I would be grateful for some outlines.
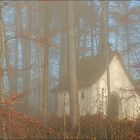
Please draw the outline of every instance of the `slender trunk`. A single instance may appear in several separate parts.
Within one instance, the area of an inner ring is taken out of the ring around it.
[[[6,38],[4,26],[2,12],[2,2],[0,2],[0,37],[1,35],[0,44],[0,107],[3,99],[3,91],[4,93],[3,88],[3,73],[2,69],[3,65],[3,59],[5,55],[6,47],[5,49],[6,45],[5,44]]]
[[[83,41],[82,41],[82,53],[81,54],[82,54],[82,57],[84,57],[86,55],[86,41],[87,41],[87,33],[88,33],[88,30],[87,30],[87,24],[85,23],[84,32],[83,32]],[[85,21],[86,22],[86,21]]]
[[[46,120],[48,116],[47,117],[48,113],[47,111],[48,105],[48,56],[49,52],[47,51],[49,51],[48,46],[46,46],[44,54],[44,70],[43,74],[44,72],[43,76],[44,74],[43,83],[43,94],[41,98],[41,110],[43,119]]]
[[[68,74],[67,67],[68,69],[67,58],[68,49],[67,46],[67,33],[62,31],[64,30],[62,29],[66,29],[66,2],[63,2],[63,9],[62,13],[63,12],[60,18],[61,18],[61,26],[62,24],[61,30],[62,28],[61,35],[61,46],[60,50],[61,48],[60,53],[60,73],[59,78],[60,82],[64,80],[64,78],[65,80]]]
[[[68,70],[69,76],[69,86],[70,102],[70,111],[71,127],[71,131],[73,131],[74,127],[78,126],[79,124],[79,108],[78,93],[77,76],[77,71],[76,64],[77,66],[76,59],[76,47],[75,36],[74,19],[74,3],[73,1],[69,1],[67,2],[68,6],[67,9],[68,7],[68,62],[69,66]]]
[[[109,56],[110,58],[109,53],[109,51],[110,47],[109,49],[108,36],[108,8],[109,2],[108,1],[104,1],[102,2],[103,10],[103,16],[104,30],[104,36],[103,45],[105,48],[105,57],[106,61],[107,75],[107,85],[108,99],[108,111],[107,111],[109,116],[110,113],[110,107],[109,109],[110,101],[110,75],[109,62],[109,58],[110,60]]]
[[[99,45],[97,37],[98,35],[97,31],[97,27],[95,25],[95,31],[94,35],[95,47],[98,54],[98,47]]]
[[[94,33],[92,25],[91,26],[91,33],[90,31],[91,37],[91,55],[94,55],[95,51],[94,53]]]
[[[48,114],[49,116],[48,111],[48,74],[49,76],[48,70],[49,54],[49,3],[45,3],[47,4],[46,6],[46,10],[45,10],[47,15],[46,18],[46,22],[45,35],[47,39],[47,44],[44,49],[44,61],[43,74],[44,78],[43,76],[43,90],[42,95],[39,96],[41,96],[40,99],[40,106],[41,114],[43,118],[43,120],[47,120],[48,118]]]
[[[94,40],[95,36],[94,38],[95,32],[95,30],[96,26],[95,28],[96,24],[96,13],[95,6],[91,4],[90,5],[90,16],[92,17],[91,20],[90,25],[90,29],[91,43],[91,55],[94,55],[95,53],[95,44],[94,46],[95,42],[94,44],[95,38]]]
[[[81,30],[80,30],[80,17],[77,17],[78,19],[77,19],[77,39],[76,40],[77,40],[76,46],[77,45],[77,61],[79,60],[80,57],[80,38],[81,38]],[[78,64],[79,65],[79,64]],[[78,66],[79,67],[79,66]]]
[[[103,56],[105,56],[105,45],[104,47],[105,43],[105,28],[104,15],[105,14],[102,8],[102,13],[101,14],[99,26],[100,26],[99,33],[99,40],[98,53],[99,54]],[[103,4],[106,2],[102,2],[102,6],[103,8]]]
[[[36,72],[37,81],[36,98],[39,96],[39,98],[42,94],[43,96],[43,73],[44,75],[43,70],[43,66],[42,66],[43,64],[42,59],[44,54],[43,50],[44,52],[43,47],[44,47],[43,44],[39,43],[38,43],[36,47],[36,54],[37,60],[36,64],[37,62],[36,69],[37,69]],[[42,16],[41,15],[46,12],[45,11],[46,6],[44,9],[43,5],[45,5],[44,2],[41,2],[41,4],[38,0],[36,3],[37,7],[39,5],[41,5],[42,9],[41,10],[37,9],[36,12],[36,16],[37,18],[35,20],[36,24],[35,25],[35,34],[40,37],[42,36],[43,32],[43,30],[41,33],[40,28],[41,27],[45,26],[44,25],[44,21],[43,23],[44,20]],[[38,116],[40,113],[40,107],[37,108]],[[41,21],[43,22],[40,22]],[[43,97],[42,98],[43,100]]]
[[[61,45],[62,43],[61,47],[61,51],[59,52],[61,52],[60,57],[60,82],[64,80],[67,76],[68,71],[67,73],[67,66],[68,68],[67,63],[67,37],[65,33],[60,33],[62,34],[61,37]]]
[[[118,38],[119,34],[118,29],[118,23],[116,23],[115,28],[115,36],[116,34],[115,43],[115,50],[118,51]],[[117,17],[118,4],[118,0],[116,3],[115,12],[116,12],[115,16]]]
[[[29,106],[28,102],[29,104],[28,97],[30,92],[30,80],[31,80],[30,76],[32,75],[30,75],[31,71],[30,73],[31,65],[31,40],[29,39],[23,38],[21,39],[22,51],[23,67],[23,93],[26,93],[24,92],[28,93],[28,96],[26,96],[24,97],[25,107],[25,112],[28,113],[29,113],[29,108],[28,104]],[[27,16],[28,22],[26,27],[25,27],[28,32],[31,32],[31,12],[29,9],[26,14],[27,14]],[[24,29],[22,24],[22,31],[23,33],[25,29]],[[31,4],[30,1],[29,4]],[[23,24],[25,23],[21,23]]]
[[[130,61],[130,48],[129,35],[129,29],[128,16],[126,15],[125,24],[126,22],[125,26],[124,24],[125,32],[126,37],[125,35],[126,39],[127,52],[128,62],[128,71],[131,72]],[[127,15],[128,11],[128,1],[124,1],[125,7],[125,12]]]
[[[18,41],[19,43],[18,39],[20,38],[15,38],[14,45],[15,45],[14,48],[14,55],[15,53],[14,58],[14,66],[15,70],[11,71],[12,77],[11,76],[11,81],[9,81],[13,83],[10,83],[11,87],[13,88],[11,92],[11,93],[15,93],[18,92],[18,81],[17,83],[18,77],[18,69],[17,71],[18,67],[18,58],[19,52]],[[16,21],[15,26],[15,30],[19,31],[20,30],[19,27],[20,22],[19,22],[21,14],[19,11],[20,11],[20,9],[18,5],[17,5],[16,9],[15,18],[15,23]]]

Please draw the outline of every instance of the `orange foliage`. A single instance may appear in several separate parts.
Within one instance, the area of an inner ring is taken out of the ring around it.
[[[26,138],[30,137],[37,138],[37,137],[39,138],[43,136],[46,137],[50,136],[54,131],[53,129],[44,127],[44,125],[42,121],[36,118],[29,116],[28,116],[24,114],[11,109],[1,108],[0,109],[0,120],[2,120],[3,119],[5,123],[3,127],[3,125],[0,125],[0,133],[5,133],[3,132],[9,133],[9,129],[11,132],[13,137],[15,136],[21,138]]]
[[[27,95],[27,93],[17,94],[19,93],[12,93],[12,95],[11,96],[7,98],[2,102],[3,106],[9,107],[10,106],[13,104],[14,104],[22,97]]]
[[[10,137],[27,138],[34,138],[47,137],[54,133],[54,130],[50,128],[44,127],[44,125],[42,121],[38,119],[24,114],[20,112],[14,111],[16,110],[11,109],[11,105],[12,105],[19,101],[20,98],[27,95],[27,93],[17,94],[19,93],[12,93],[11,92],[10,97],[6,98],[2,103],[3,107],[0,107],[0,122],[3,122],[1,123],[0,124],[0,136],[3,136],[4,132],[5,133],[9,135],[13,135]]]

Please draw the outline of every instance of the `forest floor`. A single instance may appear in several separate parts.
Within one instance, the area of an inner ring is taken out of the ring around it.
[[[140,140],[138,137],[140,136],[140,121],[139,117],[137,120],[139,121],[134,121],[131,119],[127,119],[116,121],[112,121],[105,117],[100,114],[92,115],[88,115],[80,118],[80,129],[76,128],[73,131],[73,135],[70,130],[70,121],[69,117],[66,117],[65,124],[64,126],[64,122],[63,118],[59,118],[55,115],[51,116],[47,124],[42,121],[33,117],[25,115],[25,114],[18,112],[14,110],[10,110],[6,108],[0,108],[0,139],[53,139],[83,139],[104,140]],[[77,130],[80,130],[80,136],[76,134]]]

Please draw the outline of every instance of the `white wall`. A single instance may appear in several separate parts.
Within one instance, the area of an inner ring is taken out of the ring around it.
[[[120,104],[120,118],[125,117],[133,117],[138,115],[138,106],[140,106],[140,98],[138,96],[136,97],[137,101],[137,103],[134,96],[132,98],[132,95],[135,95],[135,91],[131,91],[127,89],[134,89],[133,85],[127,76],[122,67],[119,60],[118,60],[117,56],[115,56],[112,61],[109,67],[110,67],[110,88],[111,92],[116,92],[119,96],[121,99],[122,104]],[[104,113],[105,115],[107,112],[107,83],[107,72],[105,72],[101,78],[100,78],[96,84],[92,86],[92,96],[95,98],[97,98],[99,94],[103,93],[102,92],[102,89],[104,89],[103,95],[103,99],[102,101]],[[98,86],[99,87],[98,91],[96,88],[94,88]],[[122,90],[119,89],[124,89],[124,91]],[[96,110],[96,107],[93,109]],[[131,98],[127,98],[130,97],[131,95]]]
[[[57,93],[57,95],[56,112],[58,116],[63,116],[64,112],[65,109],[65,112],[68,116],[70,112],[70,107],[69,92],[67,91],[63,91],[65,92]],[[90,105],[92,100],[91,97],[91,93],[90,88],[84,88],[86,89],[81,89],[79,92],[79,99],[80,113],[81,115],[85,115],[89,113],[90,111]],[[84,100],[81,96],[81,93],[83,92],[84,94]],[[64,101],[65,103],[65,108],[64,105]],[[64,99],[65,97],[65,101]]]
[[[70,110],[69,101],[69,95],[68,91],[64,91],[66,92],[57,93],[57,96],[56,103],[57,101],[56,106],[56,112],[58,116],[63,116],[64,114],[64,110],[66,114],[69,114]],[[65,106],[64,104],[65,102]]]

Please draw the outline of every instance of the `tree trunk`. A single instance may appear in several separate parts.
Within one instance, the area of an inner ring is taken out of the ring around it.
[[[124,27],[125,31],[126,43],[127,51],[128,65],[127,63],[128,67],[128,71],[131,72],[130,61],[130,47],[129,34],[129,25],[128,20],[129,20],[127,15],[128,11],[128,1],[124,1],[125,11],[125,15],[126,13],[125,18],[125,22]]]
[[[109,56],[110,58],[109,53],[110,52],[109,49],[110,51],[108,40],[108,8],[109,2],[107,1],[102,1],[103,13],[103,19],[104,27],[103,25],[104,29],[104,33],[103,36],[104,34],[103,47],[105,48],[104,52],[105,52],[106,65],[107,73],[107,85],[108,99],[108,109],[107,112],[109,116],[110,113],[110,107],[109,106],[110,102],[109,104],[110,100],[110,76],[109,61]]]
[[[23,93],[28,93],[28,96],[25,96],[24,99],[25,108],[24,108],[26,113],[29,113],[29,106],[28,102],[29,103],[28,99],[30,91],[30,87],[31,75],[30,76],[31,70],[31,40],[26,38],[23,38],[21,39],[22,51],[23,67],[22,66],[23,70]],[[25,30],[23,26],[24,23],[22,23],[22,28],[21,26],[22,32],[27,31],[30,33],[31,31],[31,12],[29,9],[26,14],[27,14],[27,18],[28,22],[26,23],[27,27],[26,25]],[[29,2],[29,5],[31,5],[31,2]],[[24,5],[24,2],[23,3]]]
[[[65,30],[67,26],[66,25],[66,19],[67,21],[66,16],[67,16],[66,13],[66,2],[63,1],[62,4],[61,9],[62,7],[61,11],[62,13],[60,17],[61,21],[61,27],[60,27],[62,31],[61,32],[61,41],[60,56],[60,70],[59,77],[60,83],[65,79],[66,79],[68,75],[68,71],[67,56],[68,52],[67,43],[67,32],[65,32],[64,28]]]
[[[48,114],[49,116],[48,111],[48,74],[49,76],[48,72],[48,68],[49,56],[49,4],[47,1],[46,6],[46,11],[45,9],[46,13],[46,16],[47,14],[46,19],[46,23],[45,34],[47,42],[47,44],[44,49],[44,61],[43,74],[44,78],[43,76],[43,91],[41,96],[40,94],[40,107],[41,115],[43,118],[43,120],[47,120],[48,118]]]
[[[5,54],[6,48],[4,47],[6,47],[5,43],[6,39],[6,36],[4,26],[3,20],[2,9],[2,2],[0,2],[0,37],[1,35],[0,42],[0,107],[3,99],[3,91],[4,93],[3,88],[3,69],[2,71],[3,65],[3,59]]]
[[[77,76],[76,53],[76,47],[75,36],[74,19],[74,3],[73,1],[69,1],[67,2],[68,6],[68,62],[69,66],[68,70],[69,76],[69,86],[70,102],[70,110],[71,130],[75,129],[73,128],[79,125],[79,108],[78,93]]]
[[[65,32],[63,33],[61,33],[61,49],[60,54],[61,52],[60,57],[60,79],[59,77],[61,83],[65,78],[66,80],[67,74],[68,76],[67,67],[68,69],[67,62],[67,51],[68,53],[67,46],[67,37]]]
[[[94,46],[94,33],[93,26],[91,24],[91,29],[90,33],[91,37],[91,55],[94,55],[95,54],[94,49],[95,49]]]

